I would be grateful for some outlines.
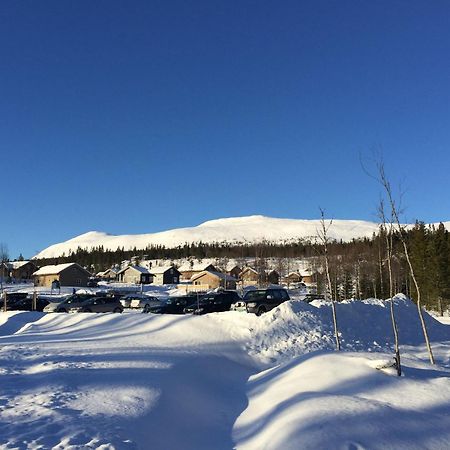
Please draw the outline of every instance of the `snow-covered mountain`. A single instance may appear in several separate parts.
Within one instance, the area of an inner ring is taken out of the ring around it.
[[[236,243],[241,242],[259,242],[265,240],[272,242],[281,243],[301,239],[314,240],[320,227],[320,220],[282,219],[256,215],[254,216],[211,220],[194,227],[174,229],[156,233],[128,235],[112,235],[102,232],[92,231],[73,238],[64,242],[52,245],[38,253],[34,258],[46,258],[57,257],[75,250],[79,247],[89,249],[101,245],[106,249],[115,250],[119,247],[143,249],[150,245],[163,245],[168,248],[188,243],[201,242],[205,243],[222,242]],[[329,229],[329,238],[339,240],[348,241],[354,238],[370,237],[378,228],[378,223],[356,220],[333,220],[333,224]],[[450,221],[445,224],[450,230]]]

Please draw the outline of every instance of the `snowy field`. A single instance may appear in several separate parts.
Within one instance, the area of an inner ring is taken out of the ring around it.
[[[392,358],[392,336],[387,305],[383,301],[347,302],[338,305],[338,317],[344,352],[334,353],[330,306],[323,303],[311,305],[296,301],[286,303],[261,317],[237,312],[216,313],[203,316],[175,316],[132,313],[116,314],[46,314],[34,312],[0,313],[0,449],[177,449],[198,450],[233,449],[448,449],[450,440],[450,326],[426,315],[437,363],[432,367],[428,362],[415,305],[399,297],[396,301],[405,376],[398,378],[390,369],[376,370]]]

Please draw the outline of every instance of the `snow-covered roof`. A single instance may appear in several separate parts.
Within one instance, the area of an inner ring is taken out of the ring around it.
[[[299,277],[303,276],[298,272],[291,272],[286,276],[290,277],[294,276]]]
[[[131,265],[124,268],[117,272],[117,274],[123,273],[124,272],[129,269],[130,269],[134,270],[143,274],[148,274],[150,273],[149,270],[143,267],[134,265]]]
[[[64,270],[72,266],[77,266],[84,270],[82,267],[75,263],[63,263],[65,264],[52,265],[48,265],[41,268],[32,274],[35,276],[50,275],[55,275],[60,273]]]
[[[190,262],[186,262],[186,263],[181,265],[178,270],[181,272],[190,271],[197,271],[199,272],[207,270],[207,268],[214,264],[208,263],[203,263],[205,262],[199,263],[194,263],[192,266]]]
[[[248,272],[252,272],[256,274],[258,274],[258,272],[253,268],[249,266],[246,267],[242,269],[241,274]]]
[[[242,267],[238,264],[232,261],[231,261],[226,264],[226,270],[229,271],[234,270],[232,269],[239,268],[237,269],[242,270]]]
[[[206,274],[210,274],[217,277],[217,278],[228,281],[237,281],[235,277],[220,272],[208,271],[203,271],[199,273],[192,276],[191,279],[193,281],[205,275]]]
[[[163,274],[169,270],[171,269],[178,270],[172,265],[168,266],[157,266],[153,267],[150,269],[152,274]]]
[[[311,269],[303,269],[302,271],[302,275],[305,276],[312,276],[314,273],[315,272]]]
[[[16,270],[24,266],[29,263],[31,262],[29,261],[11,261],[4,264],[11,270]]]

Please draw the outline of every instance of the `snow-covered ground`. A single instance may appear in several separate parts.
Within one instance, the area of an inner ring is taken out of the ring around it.
[[[217,313],[199,317],[140,314],[47,314],[32,312],[0,313],[0,449],[37,449],[229,449],[447,449],[450,441],[450,326],[426,316],[437,364],[432,367],[428,362],[415,305],[399,296],[396,302],[402,348],[404,375],[399,378],[389,369],[377,370],[392,358],[392,336],[387,303],[378,300],[350,301],[337,305],[344,352],[334,353],[330,306],[322,302],[311,305],[296,301],[289,302],[260,317],[238,312]]]

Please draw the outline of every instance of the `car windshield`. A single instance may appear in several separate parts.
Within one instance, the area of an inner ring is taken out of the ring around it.
[[[267,291],[261,290],[255,290],[253,291],[248,291],[245,296],[245,299],[248,300],[254,300],[258,299],[265,298],[266,292]]]

